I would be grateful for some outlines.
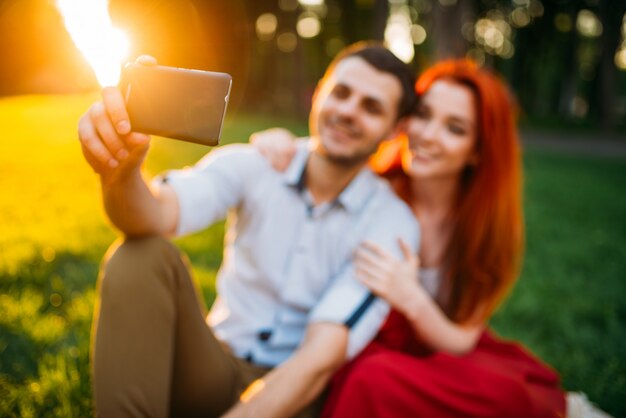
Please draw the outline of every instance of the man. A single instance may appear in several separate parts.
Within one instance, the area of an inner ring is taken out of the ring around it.
[[[284,417],[297,415],[318,398],[334,371],[371,341],[389,309],[354,278],[351,256],[357,245],[367,238],[400,257],[397,238],[404,238],[415,249],[417,242],[417,225],[409,209],[398,200],[388,186],[364,166],[381,141],[393,135],[400,121],[413,107],[413,83],[410,70],[384,47],[360,44],[347,49],[334,60],[316,90],[310,117],[311,147],[302,144],[285,174],[272,170],[267,161],[248,145],[225,146],[211,152],[194,169],[171,172],[148,185],[139,169],[147,151],[148,137],[132,131],[120,92],[111,88],[103,89],[103,103],[95,103],[79,122],[79,134],[84,156],[101,178],[104,204],[109,218],[127,237],[123,245],[110,250],[99,284],[100,302],[96,316],[94,344],[94,388],[96,411],[101,416],[179,416]],[[181,235],[204,228],[229,214],[223,262],[217,279],[217,296],[206,323],[186,266],[177,250],[161,236]]]

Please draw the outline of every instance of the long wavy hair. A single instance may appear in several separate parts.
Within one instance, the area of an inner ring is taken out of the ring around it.
[[[442,267],[442,281],[437,299],[445,313],[456,323],[463,323],[484,321],[492,315],[514,284],[519,274],[524,242],[524,231],[521,196],[521,154],[516,126],[517,107],[507,87],[496,75],[468,60],[461,59],[441,62],[426,70],[419,78],[416,84],[418,98],[424,95],[435,81],[445,79],[467,87],[474,93],[477,110],[477,141],[478,163],[465,168],[460,177],[461,186],[452,214],[454,225],[451,238],[447,245]],[[390,179],[398,194],[408,201],[410,197],[409,177],[402,172],[401,159],[402,143],[407,137],[399,137],[381,147],[371,160],[371,167],[380,174]]]

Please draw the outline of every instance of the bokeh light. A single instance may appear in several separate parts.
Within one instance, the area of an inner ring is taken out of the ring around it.
[[[509,24],[505,19],[503,14],[497,10],[493,10],[488,13],[486,17],[479,19],[474,26],[474,37],[478,46],[491,55],[497,55],[504,59],[508,59],[514,56],[515,50],[511,39],[513,34],[513,30]]]
[[[297,32],[300,37],[305,38],[312,38],[316,36],[320,33],[322,27],[321,22],[319,18],[315,13],[310,12],[306,12],[301,14],[298,20],[296,27]]]
[[[589,10],[581,10],[578,14],[576,22],[576,27],[578,31],[582,36],[586,37],[595,38],[601,36],[603,31],[603,27],[601,22],[593,12]]]
[[[621,35],[621,44],[615,54],[614,60],[616,65],[618,69],[622,70],[626,70],[626,14],[622,18]]]
[[[530,0],[528,6],[528,11],[531,17],[536,18],[543,16],[544,12],[544,7],[540,0]]]
[[[280,51],[287,53],[293,52],[296,48],[298,42],[297,37],[292,31],[287,31],[280,34],[277,38],[277,45]]]
[[[321,6],[325,4],[324,0],[298,0],[299,3],[304,6]]]
[[[478,48],[471,48],[466,54],[466,58],[470,59],[477,63],[480,66],[484,65],[486,59],[484,51]]]
[[[500,56],[505,59],[509,59],[513,57],[515,53],[515,48],[512,42],[511,42],[507,39],[506,39],[503,44],[501,49],[498,52],[499,56]]]
[[[526,26],[531,22],[531,18],[526,8],[519,7],[514,9],[511,13],[510,19],[515,27],[522,28]]]
[[[413,24],[411,27],[411,36],[414,44],[416,45],[420,45],[425,42],[425,41],[427,37],[427,33],[424,27],[418,24]]]
[[[274,14],[270,13],[264,13],[257,18],[256,23],[256,31],[257,37],[261,40],[270,40],[274,37],[277,27],[278,23],[277,18]]]
[[[333,37],[326,42],[325,48],[326,52],[326,56],[333,57],[340,51],[345,47],[346,43],[339,37]]]
[[[568,14],[564,13],[557,13],[554,19],[554,24],[557,30],[561,32],[566,33],[570,32],[573,28],[573,23],[571,18]]]
[[[462,25],[461,32],[465,40],[471,43],[475,42],[475,34],[474,36],[475,31],[474,24],[471,22],[466,22]]]

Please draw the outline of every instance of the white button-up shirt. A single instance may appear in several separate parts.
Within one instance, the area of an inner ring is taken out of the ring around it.
[[[231,347],[237,356],[248,359],[259,365],[276,366],[288,358],[302,341],[307,325],[316,322],[344,323],[350,330],[347,356],[352,358],[373,338],[388,313],[388,304],[374,296],[355,278],[352,260],[354,249],[364,240],[371,240],[401,258],[398,238],[402,238],[416,250],[418,239],[418,224],[408,207],[396,197],[386,182],[367,169],[363,169],[333,202],[314,206],[311,196],[304,186],[304,172],[309,153],[308,142],[302,142],[288,170],[284,174],[273,170],[266,159],[248,145],[230,145],[213,150],[193,168],[168,173],[166,178],[177,194],[180,207],[178,234],[185,234],[203,229],[228,214],[223,263],[217,275],[217,297],[207,320],[217,336]]]

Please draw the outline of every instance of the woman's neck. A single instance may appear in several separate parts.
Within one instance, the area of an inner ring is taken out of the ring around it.
[[[419,256],[421,265],[425,267],[440,267],[445,258],[445,253],[453,230],[452,209],[457,196],[459,186],[457,181],[441,180],[415,180],[411,181],[411,196],[410,203],[413,210],[420,223],[422,232]]]
[[[431,179],[425,180],[411,179],[411,198],[410,203],[416,215],[426,214],[438,218],[445,219],[450,213],[456,199],[459,188],[459,183],[457,179],[452,180],[448,179]]]

